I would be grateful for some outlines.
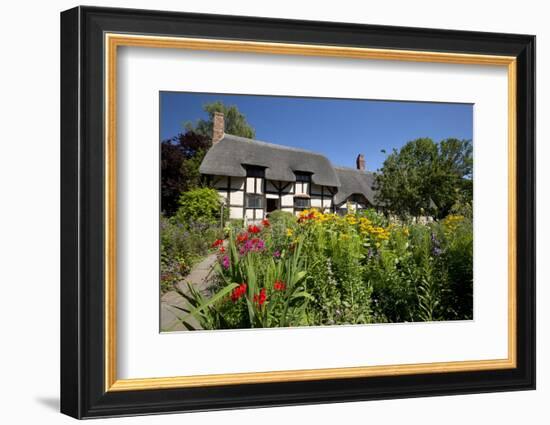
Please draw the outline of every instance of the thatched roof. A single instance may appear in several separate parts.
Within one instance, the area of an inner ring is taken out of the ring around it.
[[[351,168],[339,167],[334,167],[340,183],[340,187],[334,198],[334,203],[338,205],[344,202],[352,195],[356,194],[363,195],[371,205],[375,205],[375,194],[372,188],[374,181],[374,174],[370,172]]]
[[[314,152],[286,146],[268,143],[256,140],[225,134],[223,138],[209,149],[200,166],[199,170],[201,174],[238,177],[246,177],[246,165],[265,167],[265,175],[266,179],[290,182],[296,181],[295,172],[302,172],[311,173],[313,183],[320,185],[338,188],[337,192],[334,197],[334,203],[338,205],[343,203],[351,196],[355,194],[363,195],[371,204],[375,205],[374,192],[372,188],[374,180],[374,174],[367,171],[333,166],[325,156]]]
[[[339,187],[340,183],[333,167],[329,160],[320,154],[296,148],[273,144],[251,139],[225,134],[221,140],[210,148],[200,166],[199,170],[202,174],[241,177],[246,177],[246,165],[266,167],[265,175],[266,179],[290,182],[296,181],[295,172],[311,173],[313,183],[326,186]]]

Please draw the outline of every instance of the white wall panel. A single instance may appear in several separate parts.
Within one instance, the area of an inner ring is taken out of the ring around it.
[[[238,207],[230,207],[230,218],[233,219],[242,219],[243,217],[243,209]]]

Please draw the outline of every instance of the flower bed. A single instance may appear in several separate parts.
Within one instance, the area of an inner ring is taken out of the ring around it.
[[[303,211],[297,218],[275,214],[271,221],[265,220],[259,225],[252,225],[244,229],[226,229],[226,238],[213,243],[218,252],[217,281],[212,297],[207,298],[190,288],[191,313],[205,329],[301,326],[465,319],[472,319],[472,220],[457,215],[449,216],[440,222],[424,224],[405,224],[389,221],[382,215],[370,210],[344,216],[322,213],[314,209]]]

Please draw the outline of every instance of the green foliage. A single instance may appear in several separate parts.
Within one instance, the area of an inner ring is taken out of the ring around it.
[[[296,218],[294,214],[290,212],[279,210],[275,210],[269,214],[269,220],[272,226],[279,226],[285,228],[285,229],[293,226],[296,222]]]
[[[443,260],[447,275],[446,286],[442,300],[444,312],[444,316],[453,319],[473,319],[473,244],[472,223],[471,219],[466,218],[454,226],[449,223],[449,219],[443,220],[442,233],[446,240],[446,249]]]
[[[411,216],[433,215],[438,218],[445,217],[459,199],[472,199],[472,143],[468,140],[446,139],[437,144],[427,137],[407,142],[400,150],[394,149],[384,162],[382,169],[375,176],[375,185],[378,200],[387,210],[404,218]]]
[[[177,211],[175,217],[176,221],[183,224],[194,223],[220,223],[222,216],[222,203],[218,193],[215,189],[203,187],[190,190],[181,194],[179,201],[180,206]]]
[[[227,223],[225,223],[224,232],[227,237],[231,232],[235,232],[243,228],[244,223],[244,219],[232,219],[228,220],[223,220]]]
[[[240,112],[236,106],[226,106],[220,101],[203,105],[204,110],[208,113],[208,119],[201,119],[194,125],[189,122],[185,124],[185,131],[169,139],[162,141],[161,146],[161,210],[168,216],[174,215],[179,205],[178,201],[181,193],[200,187],[206,184],[199,171],[200,164],[212,143],[212,133],[214,112],[223,112],[225,116],[225,131],[230,134],[251,138],[255,137],[255,129],[248,124],[245,116]]]
[[[186,122],[185,127],[187,131],[192,131],[205,136],[211,139],[213,131],[213,120],[215,112],[220,112],[224,114],[225,124],[225,132],[229,134],[250,138],[255,138],[255,130],[247,121],[245,116],[239,111],[238,107],[234,105],[228,106],[219,101],[216,102],[208,103],[203,106],[203,109],[207,112],[209,116],[207,120],[199,119],[195,125],[191,122]]]
[[[258,226],[245,229],[228,226],[226,243],[219,248],[215,285],[210,296],[189,291],[192,307],[182,319],[188,327],[191,316],[205,329],[296,326],[472,319],[473,243],[471,219],[460,215],[450,215],[438,222],[419,224],[392,223],[384,216],[372,210],[342,217],[310,210],[302,212],[298,219],[281,213],[275,214]]]
[[[199,223],[183,223],[179,222],[173,218],[167,218],[161,214],[160,225],[160,269],[161,293],[174,289],[174,285],[181,281],[188,274],[192,267],[206,255],[207,255],[213,242],[222,237],[222,232],[217,224]]]
[[[216,268],[220,280],[217,291],[210,298],[206,299],[195,291],[189,294],[193,308],[181,319],[186,327],[191,316],[200,323],[204,329],[235,328],[275,327],[297,326],[306,324],[305,310],[310,296],[305,290],[303,283],[306,274],[305,259],[301,252],[301,243],[296,244],[293,249],[276,258],[266,250],[263,240],[261,245],[251,245],[250,240],[237,242],[232,231],[223,257],[227,258],[225,266],[223,260]]]
[[[161,210],[168,216],[172,216],[178,208],[178,200],[181,193],[202,186],[202,178],[199,172],[199,167],[206,152],[211,145],[211,139],[193,132],[187,132],[178,135],[161,143]]]

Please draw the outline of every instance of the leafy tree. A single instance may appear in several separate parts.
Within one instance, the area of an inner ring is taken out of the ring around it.
[[[457,202],[472,199],[472,170],[473,162],[471,140],[446,139],[437,144],[428,138],[421,138],[409,142],[399,150],[395,149],[387,157],[380,172],[376,174],[374,187],[377,191],[377,199],[388,211],[401,216],[418,216],[426,214],[431,214],[438,218],[446,216]]]
[[[161,210],[168,216],[174,215],[179,205],[179,198],[182,193],[197,187],[201,187],[204,183],[199,172],[199,168],[205,154],[211,146],[214,112],[222,112],[225,116],[225,131],[230,134],[251,138],[255,137],[255,131],[248,123],[245,116],[238,110],[237,106],[227,106],[218,101],[202,106],[210,118],[198,120],[195,126],[189,122],[185,124],[185,131],[169,139],[162,141],[161,146]]]
[[[199,171],[199,166],[206,152],[211,145],[211,140],[204,136],[188,130],[186,133],[181,133],[171,139],[164,140],[161,144],[161,208],[164,213],[169,216],[173,215],[176,211],[179,205],[178,200],[181,193],[200,186],[201,184],[201,177]]]
[[[238,107],[234,105],[230,106],[225,105],[220,101],[204,104],[203,108],[208,114],[209,116],[207,120],[203,119],[198,120],[194,126],[192,122],[185,123],[186,130],[212,138],[214,112],[220,112],[224,114],[225,122],[225,132],[229,134],[235,135],[248,138],[255,138],[255,130],[247,121],[245,116],[239,111]]]

